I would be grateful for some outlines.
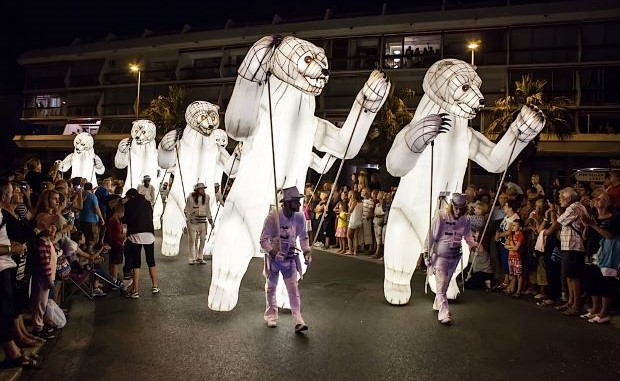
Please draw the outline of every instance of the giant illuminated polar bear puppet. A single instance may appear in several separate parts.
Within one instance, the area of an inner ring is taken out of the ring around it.
[[[429,205],[432,199],[433,209],[441,191],[460,192],[469,158],[490,172],[500,172],[505,169],[510,156],[511,162],[543,128],[545,121],[542,112],[535,108],[524,106],[501,140],[496,145],[478,132],[468,126],[468,119],[474,118],[478,109],[484,105],[484,99],[480,91],[481,80],[471,65],[457,59],[444,59],[433,64],[426,73],[423,82],[424,94],[411,122],[397,135],[386,159],[387,170],[393,175],[402,178],[391,206],[386,233],[384,256],[385,275],[384,284],[384,296],[389,303],[399,305],[407,303],[411,294],[410,283],[414,269],[427,237],[430,217]],[[448,298],[454,299],[458,296],[459,290],[455,280],[462,268],[456,268],[447,293]],[[431,148],[427,146],[434,140],[432,195],[430,193]],[[467,265],[469,252],[464,244],[463,263]],[[429,275],[430,289],[435,290],[435,276]]]
[[[218,172],[218,167],[233,171],[228,175],[233,177],[237,167],[230,166],[235,155],[230,155],[222,146],[217,144],[212,133],[219,127],[219,107],[208,102],[202,101],[197,101],[190,104],[186,109],[185,118],[187,124],[180,137],[179,131],[173,130],[165,134],[160,143],[158,151],[158,162],[160,167],[164,169],[174,168],[175,177],[168,196],[162,222],[163,235],[161,253],[165,256],[176,256],[179,252],[179,246],[183,228],[186,224],[184,211],[187,198],[193,190],[194,185],[201,182],[207,185],[206,191],[212,201],[215,197],[213,185],[216,181],[215,177]]]
[[[252,256],[260,255],[259,237],[270,206],[275,203],[274,188],[297,187],[303,189],[309,165],[315,169],[330,163],[330,156],[352,158],[359,152],[374,117],[386,98],[390,84],[383,72],[373,71],[354,101],[351,111],[342,128],[338,128],[329,122],[315,116],[315,97],[320,94],[328,80],[328,62],[323,50],[308,42],[294,37],[267,36],[257,41],[250,49],[239,69],[235,86],[226,114],[226,128],[230,137],[244,144],[243,155],[237,176],[226,201],[220,226],[214,243],[212,279],[207,306],[218,311],[230,311],[237,303],[240,283]],[[276,180],[274,186],[274,170],[272,162],[271,125],[273,129]],[[313,147],[325,154],[322,159],[312,152]]]
[[[93,137],[88,132],[83,132],[76,135],[73,142],[74,148],[74,152],[68,155],[61,163],[59,167],[61,172],[65,172],[72,168],[71,178],[84,178],[95,186],[98,185],[96,175],[102,175],[105,171],[105,167],[99,157],[95,154]]]
[[[156,189],[156,198],[153,210],[153,221],[155,229],[160,229],[163,206],[161,195],[159,195],[160,183],[160,169],[157,163],[158,154],[155,140],[156,136],[156,126],[151,120],[137,120],[132,123],[131,138],[124,138],[119,143],[115,157],[115,166],[120,169],[127,168],[127,173],[124,185],[123,194],[130,188],[137,188],[142,182],[144,176],[148,175],[151,179],[151,185]]]

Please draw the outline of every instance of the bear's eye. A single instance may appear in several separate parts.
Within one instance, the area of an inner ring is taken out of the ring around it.
[[[314,59],[310,56],[306,56],[304,57],[304,61],[307,65],[308,64]]]
[[[470,86],[468,85],[463,85],[462,88],[463,91],[465,92],[469,90],[470,88]]]

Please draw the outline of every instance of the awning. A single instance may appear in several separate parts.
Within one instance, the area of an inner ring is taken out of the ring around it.
[[[73,149],[73,141],[76,135],[16,135],[13,139],[18,148],[29,149],[63,150],[65,151]],[[118,143],[124,138],[129,138],[131,134],[98,134],[93,137],[95,142],[95,149],[115,149],[118,147]]]

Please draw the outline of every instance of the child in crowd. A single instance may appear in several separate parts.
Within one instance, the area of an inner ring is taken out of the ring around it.
[[[44,317],[47,305],[49,294],[49,290],[54,288],[57,260],[57,254],[52,239],[56,233],[56,226],[53,222],[53,217],[49,213],[41,212],[36,217],[36,225],[42,232],[38,239],[37,248],[39,260],[34,263],[33,272],[31,304],[33,327],[33,335],[47,340],[55,337],[51,330],[44,330]]]
[[[347,237],[347,214],[346,210],[345,205],[342,200],[338,202],[334,210],[337,216],[336,237],[338,241],[339,248],[338,253],[346,253],[347,243],[346,241]]]
[[[523,286],[523,270],[521,256],[521,249],[523,246],[525,241],[525,237],[521,231],[522,229],[522,224],[520,219],[517,219],[512,222],[511,227],[512,231],[504,244],[504,246],[508,251],[509,272],[510,282],[505,293],[508,295],[512,294],[513,299],[518,299],[521,294]],[[516,284],[516,290],[515,287],[515,282]]]
[[[123,263],[124,245],[126,238],[126,227],[120,222],[124,215],[124,205],[119,203],[112,208],[112,213],[108,221],[106,233],[106,243],[110,246],[109,259],[109,270],[111,277],[115,279],[122,278],[122,274],[120,268]]]
[[[373,220],[375,243],[376,241],[376,249],[373,257],[377,259],[383,257],[383,244],[382,233],[384,221],[384,197],[385,193],[382,191],[378,191],[375,197],[376,201],[374,209],[374,216]]]
[[[311,211],[312,191],[312,187],[310,187],[309,192],[304,196],[303,213],[304,213],[306,229],[308,233],[310,242],[313,242],[314,235],[313,234],[311,215]],[[306,191],[308,192],[308,187],[306,187]]]

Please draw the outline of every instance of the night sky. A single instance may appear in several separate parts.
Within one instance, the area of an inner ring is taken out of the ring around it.
[[[224,0],[195,1],[179,0],[172,1],[156,0],[152,1],[138,0],[70,0],[40,1],[19,0],[11,2],[10,11],[4,9],[3,16],[8,22],[0,23],[2,42],[0,89],[0,95],[21,94],[23,74],[16,60],[23,52],[32,49],[63,46],[71,43],[75,38],[79,38],[84,42],[103,40],[110,32],[121,37],[140,36],[145,29],[149,29],[156,33],[179,32],[184,24],[188,24],[195,30],[222,28],[230,18],[237,23],[259,22],[270,23],[275,13],[286,19],[315,16],[320,18],[327,8],[331,8],[335,14],[380,13],[384,2],[380,0],[334,0],[330,1],[318,0],[274,0],[262,2],[254,1]],[[410,1],[391,1],[400,6]],[[441,0],[425,0],[435,2]]]

